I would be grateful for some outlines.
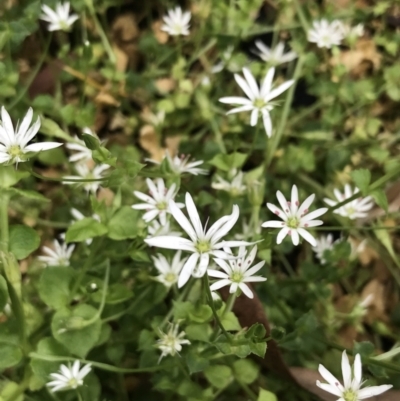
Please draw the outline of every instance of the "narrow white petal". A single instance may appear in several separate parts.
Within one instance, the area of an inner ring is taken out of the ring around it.
[[[278,96],[285,91],[291,86],[293,85],[294,81],[295,80],[290,80],[285,82],[276,88],[271,91],[264,99],[267,102],[273,99]]]
[[[172,199],[169,203],[169,206],[171,213],[177,222],[181,227],[189,236],[193,242],[196,242],[198,238],[197,237],[196,233],[189,221]]]
[[[360,400],[376,396],[381,394],[389,390],[394,386],[390,385],[379,385],[381,386],[377,386],[367,387],[363,389],[359,390],[358,395],[359,400]]]
[[[194,252],[188,259],[183,267],[178,280],[178,287],[180,288],[185,285],[191,276],[199,258],[199,254],[195,253]]]
[[[352,381],[352,377],[351,368],[348,357],[346,351],[343,351],[342,356],[341,364],[343,379],[343,383],[345,388],[349,388],[350,385]]]
[[[149,246],[153,246],[168,249],[183,250],[191,252],[196,252],[195,248],[193,244],[190,240],[178,237],[170,236],[157,236],[159,237],[148,238],[144,240]]]
[[[323,389],[323,390],[340,397],[342,396],[342,391],[341,391],[336,387],[329,384],[323,383],[322,383],[319,381],[317,381],[316,384],[319,388]]]

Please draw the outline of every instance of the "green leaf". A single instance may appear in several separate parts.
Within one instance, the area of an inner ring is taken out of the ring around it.
[[[200,356],[199,357],[198,352],[194,351],[189,351],[185,357],[186,362],[189,369],[191,375],[192,374],[197,372],[201,372],[208,367],[210,363],[208,359]]]
[[[0,401],[23,401],[24,399],[24,394],[20,394],[20,385],[14,382],[10,381],[5,381],[1,391],[0,394]]]
[[[9,298],[8,291],[7,283],[4,277],[0,275],[0,311],[2,311],[7,303]]]
[[[351,172],[351,176],[356,185],[360,190],[364,196],[367,195],[368,189],[371,179],[371,174],[369,170],[365,169],[358,169]]]
[[[240,360],[236,360],[233,364],[233,369],[235,377],[238,381],[246,384],[250,384],[254,382],[257,378],[259,373],[259,366],[249,359],[242,359]]]
[[[101,164],[107,164],[112,166],[115,167],[116,165],[117,158],[114,156],[112,154],[109,150],[104,147],[100,147],[97,149],[92,151],[92,156],[94,161]]]
[[[234,168],[241,168],[244,163],[247,157],[247,155],[242,153],[236,152],[233,153],[229,155],[225,154],[219,154],[215,156],[212,160],[208,161],[208,163],[215,166],[221,170],[226,171],[228,171]]]
[[[85,218],[75,222],[68,228],[66,235],[66,242],[80,242],[96,237],[104,235],[108,232],[107,227],[103,224],[92,218]]]
[[[43,272],[40,278],[38,286],[39,295],[43,302],[50,307],[57,309],[59,309],[69,304],[71,293],[71,284],[75,276],[75,271],[69,267],[48,267]]]
[[[43,202],[49,202],[50,200],[38,192],[37,191],[29,190],[23,190],[16,188],[9,188],[8,191],[12,194],[10,195],[15,195],[23,197],[31,200]]]
[[[61,309],[55,314],[52,320],[51,327],[54,338],[73,354],[78,356],[84,358],[87,354],[96,344],[99,339],[101,332],[101,323],[98,318],[94,323],[86,326],[86,322],[91,319],[97,314],[97,310],[91,306],[84,304],[78,306],[71,311],[67,309]]]
[[[388,202],[386,194],[384,190],[380,189],[376,190],[375,190],[371,193],[370,194],[373,198],[378,206],[382,208],[387,214],[388,212]]]
[[[18,170],[13,166],[6,166],[0,165],[0,188],[9,188],[16,184],[17,183],[22,179],[30,176],[29,172],[25,171]]]
[[[257,401],[278,401],[276,395],[269,391],[262,389],[260,389],[260,392]]]
[[[123,206],[112,216],[108,224],[108,234],[109,238],[116,240],[121,240],[131,238],[135,238],[138,234],[138,224],[139,213],[135,210],[128,206]]]
[[[174,315],[177,320],[182,319],[186,319],[192,322],[199,323],[203,323],[207,322],[211,319],[212,315],[212,309],[207,305],[195,305],[190,302],[175,302],[174,300],[173,305]]]
[[[22,351],[18,345],[8,342],[0,341],[0,370],[17,365],[20,361],[22,359],[23,355]]]
[[[41,121],[40,132],[51,137],[55,137],[66,141],[70,143],[71,139],[70,135],[65,132],[61,129],[57,123],[52,120],[47,118],[41,117]]]
[[[106,304],[118,304],[124,302],[129,299],[133,297],[133,293],[126,285],[118,283],[114,283],[108,287],[106,299]],[[99,289],[96,293],[92,294],[92,299],[96,302],[100,303],[101,301],[103,288],[99,285]]]
[[[237,331],[241,329],[241,326],[236,316],[233,312],[228,312],[230,313],[226,313],[221,319],[221,322],[225,329],[225,330],[230,331]],[[223,306],[218,312],[219,316],[223,315],[224,309],[225,311],[225,306]]]
[[[371,342],[367,341],[363,341],[361,342],[355,342],[354,345],[353,353],[355,354],[359,354],[363,357],[368,357],[373,355],[375,351],[375,347]]]
[[[208,342],[211,334],[212,332],[210,328],[209,324],[203,323],[205,324],[194,324],[188,325],[185,329],[186,334],[189,340],[193,340],[197,341]]]
[[[228,366],[222,365],[215,365],[207,367],[204,371],[204,374],[208,381],[215,387],[219,389],[222,389],[228,386],[232,380],[232,370]]]
[[[28,256],[39,247],[40,243],[40,238],[36,231],[28,226],[20,225],[13,225],[10,229],[10,251],[14,254],[17,259],[24,259]]]
[[[82,137],[83,141],[84,141],[87,148],[91,150],[96,150],[100,148],[100,143],[99,139],[92,135],[88,134],[83,134]]]

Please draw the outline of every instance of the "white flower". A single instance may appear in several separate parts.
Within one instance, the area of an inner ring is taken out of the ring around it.
[[[222,52],[221,59],[221,61],[211,67],[211,73],[214,74],[221,72],[226,66],[231,58],[234,48],[234,46],[228,46],[224,52]]]
[[[166,287],[169,288],[178,281],[178,277],[181,270],[187,258],[181,259],[181,251],[177,251],[171,262],[169,262],[165,256],[161,254],[158,254],[157,257],[152,257],[155,267],[159,271],[160,275],[156,279]]]
[[[162,353],[159,359],[159,361],[164,357],[168,355],[173,356],[178,353],[182,350],[182,345],[190,344],[189,340],[182,338],[187,334],[182,330],[178,335],[179,328],[179,324],[171,324],[168,333],[164,333],[160,330],[159,332],[160,338],[157,342],[157,346],[161,351]]]
[[[222,190],[230,193],[232,197],[241,196],[246,190],[246,185],[243,184],[243,172],[241,171],[237,172],[237,174],[235,169],[232,173],[234,175],[231,181],[224,180],[223,178],[218,175],[215,175],[217,182],[213,182],[211,185],[212,188],[218,190]]]
[[[369,211],[374,205],[371,195],[364,198],[360,197],[334,210],[334,212],[344,217],[347,217],[353,220],[354,219],[367,217],[368,213],[365,212]],[[337,201],[332,200],[328,198],[324,198],[324,200],[329,206],[333,207],[356,194],[359,193],[359,190],[356,186],[352,191],[350,184],[345,184],[344,191],[343,195],[337,188],[333,191]]]
[[[330,48],[335,45],[340,45],[343,38],[343,34],[341,26],[341,22],[337,20],[329,22],[325,19],[318,21],[313,21],[313,27],[308,32],[308,42],[316,43],[319,48]]]
[[[40,18],[45,21],[51,23],[48,27],[48,31],[56,31],[58,30],[69,31],[74,22],[79,18],[78,15],[74,14],[69,15],[70,9],[70,3],[66,1],[63,5],[61,2],[57,4],[55,10],[44,4],[41,8],[43,13]]]
[[[132,205],[132,208],[139,210],[147,210],[143,217],[144,222],[149,222],[158,217],[162,226],[167,222],[167,213],[171,213],[169,204],[170,200],[173,200],[177,193],[175,183],[167,190],[163,179],[157,178],[155,182],[154,182],[148,178],[146,180],[150,195],[148,195],[138,191],[133,192],[136,197],[145,202],[145,203]],[[183,208],[184,204],[178,202],[176,207]]]
[[[215,291],[230,284],[230,293],[236,293],[238,289],[242,290],[245,295],[250,298],[254,297],[253,293],[246,283],[251,282],[257,282],[266,281],[266,278],[259,276],[252,276],[264,266],[265,261],[260,262],[251,268],[251,266],[257,253],[257,246],[254,246],[248,256],[247,251],[243,246],[239,248],[238,258],[229,260],[227,264],[226,260],[215,258],[215,262],[225,271],[223,272],[217,270],[209,269],[207,275],[221,279],[217,281],[210,286],[210,291]],[[227,253],[231,253],[230,249],[224,248]]]
[[[49,142],[40,142],[28,145],[28,142],[32,140],[36,135],[41,125],[39,116],[34,124],[30,127],[33,115],[33,108],[29,108],[21,124],[18,123],[15,131],[9,114],[3,106],[1,109],[0,140],[0,164],[6,163],[9,164],[28,161],[28,153],[35,153],[55,148],[61,146],[63,143]]]
[[[272,90],[272,83],[275,72],[275,68],[270,68],[259,88],[256,81],[249,69],[243,67],[244,78],[237,74],[234,74],[234,78],[238,84],[245,93],[247,97],[224,97],[219,99],[220,102],[228,104],[237,104],[242,106],[230,110],[227,114],[237,113],[244,111],[251,111],[250,126],[256,126],[259,114],[263,115],[262,116],[265,130],[268,137],[272,137],[272,124],[269,112],[274,108],[275,104],[271,100],[275,98],[288,89],[295,81],[291,80],[287,81],[280,85],[276,88]]]
[[[161,30],[162,30],[173,36],[182,35],[189,35],[189,24],[191,17],[191,13],[188,11],[183,13],[181,7],[176,7],[168,11],[167,15],[163,17],[164,25],[162,25]]]
[[[167,159],[169,167],[174,173],[178,174],[182,174],[187,173],[195,175],[203,175],[207,174],[207,170],[197,167],[205,162],[202,160],[194,161],[190,161],[190,155],[180,155],[179,158],[176,154],[173,158],[169,153],[167,149],[165,152],[165,158]],[[152,159],[146,159],[146,161],[156,164],[160,165],[160,162]]]
[[[66,246],[68,245],[64,243],[61,244],[59,241],[55,240],[53,242],[53,249],[43,245],[43,252],[48,256],[39,256],[38,259],[43,262],[48,266],[69,266],[69,261],[71,257],[73,251],[75,247],[75,245]]]
[[[69,157],[69,161],[72,162],[86,162],[92,160],[92,151],[88,148],[87,147],[84,141],[79,139],[76,135],[75,138],[74,136],[75,142],[72,143],[68,143],[65,145],[67,149],[77,152],[75,153]]]
[[[281,229],[277,237],[277,244],[280,244],[286,235],[290,235],[294,245],[299,245],[299,235],[312,245],[315,246],[317,245],[315,238],[305,229],[308,228],[318,226],[324,223],[320,220],[313,220],[316,218],[324,214],[329,209],[325,208],[321,208],[309,213],[308,209],[312,203],[315,197],[314,193],[311,195],[300,205],[298,197],[297,185],[293,185],[291,193],[291,200],[289,203],[280,191],[277,191],[277,196],[281,209],[274,205],[267,202],[268,209],[284,221],[268,221],[262,224],[262,227],[281,228]]]
[[[80,183],[81,182],[68,181],[62,182],[65,184],[82,184],[86,191],[95,194],[100,186],[100,181],[97,181],[98,180],[104,177],[103,172],[111,166],[104,164],[96,165],[94,168],[90,169],[87,164],[83,163],[79,163],[74,166],[76,170],[79,175],[77,176],[68,176],[62,177],[67,180],[70,179],[76,180],[83,179],[92,179],[96,181],[88,181]]]
[[[255,52],[262,60],[276,66],[280,64],[286,63],[292,61],[298,57],[297,53],[293,51],[290,51],[285,54],[284,51],[284,46],[285,46],[283,42],[279,42],[274,48],[270,48],[265,45],[262,41],[258,40],[254,43],[260,52]]]
[[[316,253],[316,257],[320,260],[321,264],[325,264],[327,262],[324,258],[324,254],[326,250],[332,250],[334,245],[333,237],[332,233],[327,235],[321,236],[316,239],[316,245],[312,247],[312,250]]]
[[[154,220],[147,226],[148,234],[147,238],[150,238],[160,236],[181,236],[180,232],[171,231],[170,224],[171,223],[167,220],[165,224],[161,224],[159,220]]]
[[[54,392],[62,390],[66,390],[75,389],[83,384],[83,380],[91,370],[91,364],[86,364],[80,370],[80,361],[76,360],[73,365],[68,367],[63,364],[60,366],[59,373],[51,373],[50,376],[54,380],[46,384],[50,388],[51,392]]]
[[[353,27],[349,24],[348,23],[340,22],[340,28],[344,37],[348,39],[352,39],[363,36],[364,34],[364,28],[363,24],[360,23]]]
[[[220,241],[233,227],[239,217],[239,207],[235,204],[231,215],[225,216],[216,221],[207,231],[205,227],[203,228],[197,209],[190,194],[186,193],[186,207],[191,223],[178,207],[174,201],[170,201],[170,211],[177,222],[188,235],[190,239],[168,236],[160,236],[144,240],[149,245],[169,249],[183,250],[192,253],[185,263],[178,280],[178,288],[182,287],[189,279],[191,275],[198,278],[203,276],[208,268],[211,255],[221,259],[230,259],[233,257],[221,249],[225,247],[236,247],[244,245],[249,245],[249,243],[241,241]]]
[[[361,358],[359,354],[355,356],[353,372],[345,350],[342,355],[342,364],[343,386],[323,365],[319,365],[319,372],[321,375],[328,383],[322,383],[318,380],[316,383],[318,387],[340,398],[336,401],[358,401],[377,396],[385,392],[394,386],[390,385],[384,385],[361,388],[363,384],[362,379],[362,365]]]

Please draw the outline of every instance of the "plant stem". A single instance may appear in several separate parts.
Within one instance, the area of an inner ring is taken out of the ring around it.
[[[207,272],[206,272],[203,277],[204,286],[208,299],[209,306],[211,307],[215,320],[220,329],[223,333],[227,339],[230,344],[231,340],[229,333],[225,330],[223,326],[221,321],[218,315],[213,301],[208,278]]]
[[[307,35],[309,29],[309,25],[306,17],[303,10],[302,6],[299,1],[300,0],[294,0],[294,3],[298,16],[300,20],[301,26],[302,26],[305,33]]]
[[[264,165],[264,170],[267,170],[272,160],[274,154],[280,143],[286,123],[288,119],[291,104],[293,99],[294,93],[296,87],[297,81],[301,74],[304,61],[304,57],[299,57],[294,73],[293,78],[295,81],[292,86],[288,90],[283,108],[281,117],[279,125],[276,133],[270,140],[271,144],[270,148],[266,151],[266,155]]]
[[[236,298],[236,293],[231,293],[233,294],[230,294],[227,301],[226,300],[226,305],[221,317],[222,320],[228,313],[232,311]]]
[[[0,196],[0,248],[4,253],[8,252],[9,242],[9,238],[8,215],[9,195],[4,192]]]
[[[212,129],[214,132],[216,141],[220,148],[221,152],[225,154],[227,153],[226,148],[224,143],[222,134],[219,128],[217,123],[214,118],[210,120],[210,122]]]

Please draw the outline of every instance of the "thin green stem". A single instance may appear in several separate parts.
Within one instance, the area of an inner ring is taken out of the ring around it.
[[[41,68],[46,58],[48,51],[52,38],[52,33],[49,33],[48,36],[47,43],[46,41],[45,47],[37,64],[26,81],[25,85],[22,89],[15,97],[11,103],[7,106],[8,111],[15,107],[21,100],[24,97]]]
[[[214,317],[215,320],[220,329],[223,333],[229,342],[231,342],[231,338],[229,334],[225,329],[219,317],[217,312],[213,301],[211,292],[207,273],[203,276],[203,278],[204,288],[206,292],[208,300],[209,306],[211,307]]]
[[[258,122],[256,126],[256,130],[252,143],[249,153],[249,156],[251,156],[256,146],[257,141],[259,136],[260,128],[260,122]]]
[[[4,252],[8,252],[9,242],[9,238],[8,215],[9,195],[4,192],[0,196],[0,249]]]
[[[221,319],[225,319],[224,318],[228,313],[232,311],[236,298],[236,293],[231,293],[233,294],[230,294],[227,301],[226,300],[226,305],[223,312],[221,316]]]
[[[248,385],[238,380],[239,381],[237,381],[241,388],[244,390],[248,397],[250,397],[252,401],[257,401],[258,399],[257,395],[252,391]]]
[[[54,178],[43,176],[37,173],[32,170],[30,170],[30,174],[31,174],[35,177],[41,179],[45,181],[62,182],[75,182],[79,183],[103,181],[108,179],[108,177],[96,178],[87,179],[81,178],[83,179],[63,178]]]
[[[226,148],[224,143],[222,134],[215,119],[211,119],[210,122],[212,129],[214,132],[216,141],[220,148],[221,152],[225,154],[227,153]]]
[[[293,78],[295,82],[293,84],[288,90],[283,108],[281,117],[279,125],[276,133],[275,133],[270,141],[271,142],[270,146],[267,150],[264,165],[264,169],[267,170],[272,160],[274,154],[280,143],[288,118],[297,82],[301,74],[304,61],[304,57],[300,57],[298,61],[295,69]]]
[[[144,368],[132,369],[115,367],[115,366],[103,363],[72,357],[64,356],[57,356],[41,354],[33,352],[28,355],[32,359],[54,362],[73,362],[78,359],[82,364],[90,364],[94,367],[103,370],[112,372],[123,373],[139,373],[154,372],[166,369],[165,365],[162,367],[158,365],[156,366]]]
[[[306,17],[301,4],[300,4],[299,0],[294,0],[294,4],[302,27],[306,35],[307,35],[309,28],[309,24]]]

